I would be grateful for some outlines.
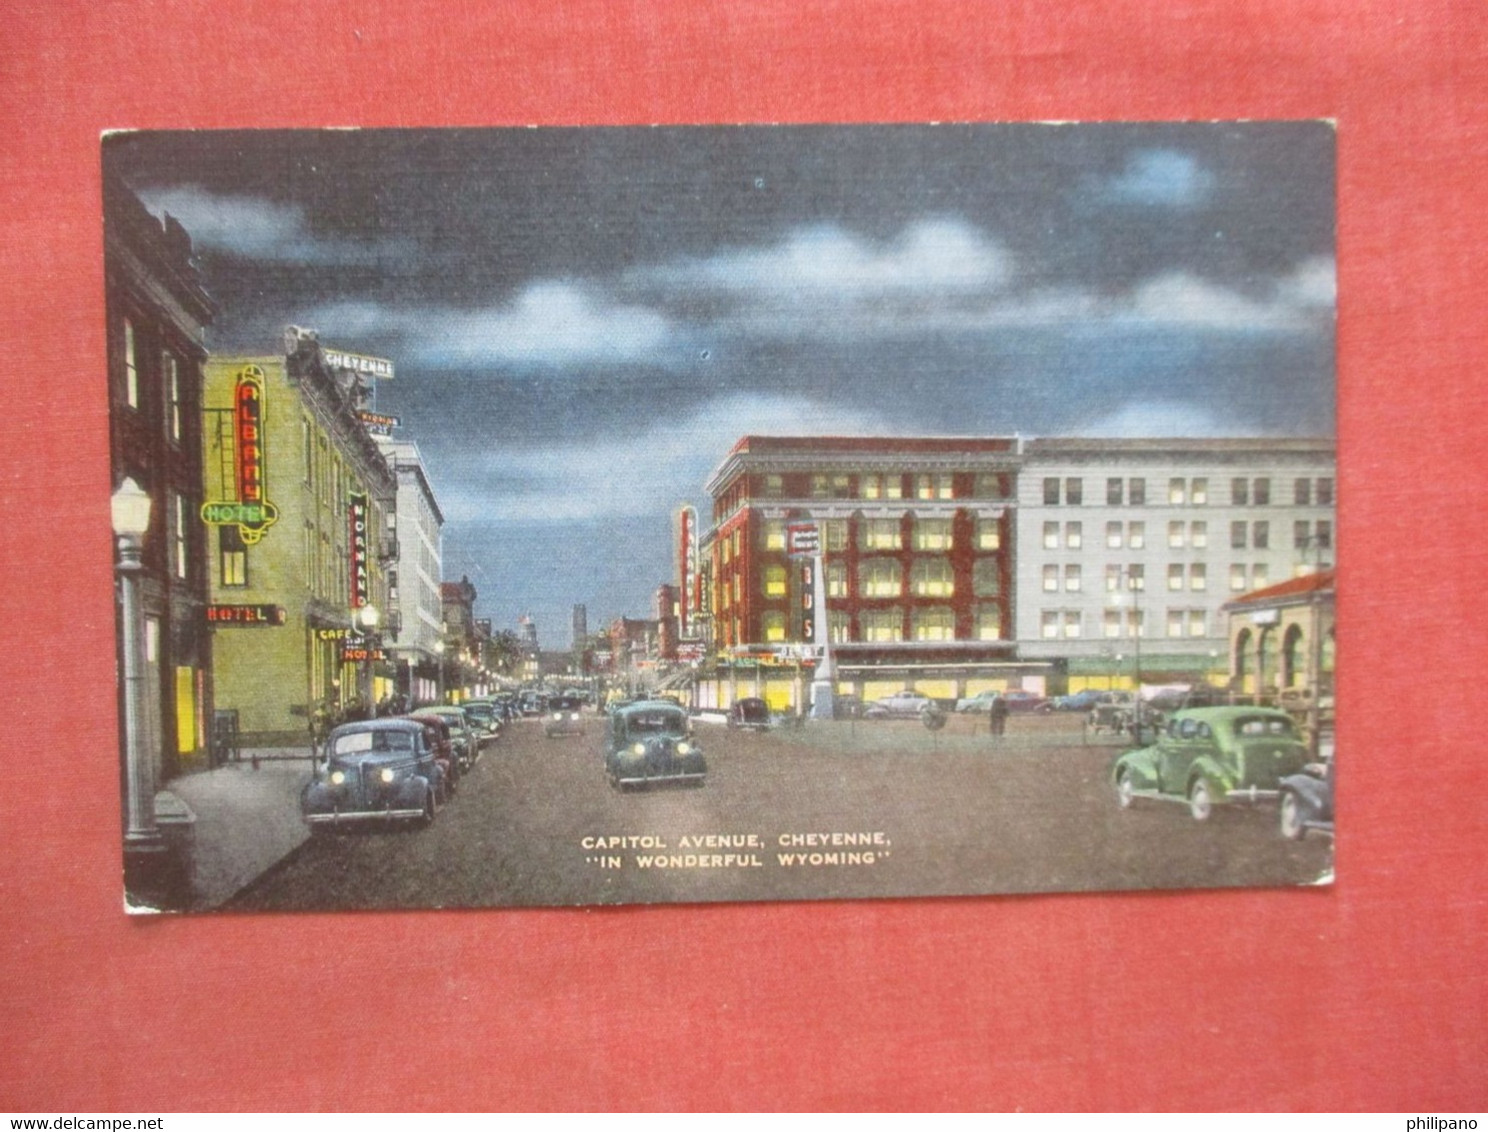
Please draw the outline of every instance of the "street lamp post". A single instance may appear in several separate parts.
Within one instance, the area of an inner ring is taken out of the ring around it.
[[[143,540],[149,526],[152,498],[131,478],[126,478],[111,498],[111,520],[117,543],[117,563],[121,608],[121,637],[126,810],[124,841],[126,886],[130,888],[149,887],[141,882],[152,875],[166,848],[156,822],[154,809],[155,777],[153,763],[144,748],[143,728],[147,718],[143,612],[140,596]]]
[[[444,703],[444,655],[446,651],[446,643],[441,639],[435,643],[433,647],[436,655],[437,666],[436,687],[436,702],[440,704]]]
[[[1133,642],[1133,717],[1136,742],[1140,744],[1142,721],[1141,681],[1141,661],[1140,650],[1142,631],[1142,617],[1140,598],[1144,575],[1133,573],[1127,568],[1122,567],[1119,574],[1121,587],[1131,593],[1132,601],[1130,618]],[[1118,610],[1124,613],[1122,594],[1118,592],[1112,599]]]
[[[366,653],[366,694],[369,719],[376,718],[375,678],[374,674],[376,631],[380,619],[378,611],[375,606],[368,604],[358,608],[355,615],[363,630],[363,637]]]

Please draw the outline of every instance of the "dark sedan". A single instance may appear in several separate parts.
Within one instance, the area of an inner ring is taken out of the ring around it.
[[[424,725],[411,719],[392,718],[347,723],[333,730],[327,740],[324,773],[317,773],[301,792],[302,815],[313,831],[337,824],[376,821],[408,821],[424,824],[432,822],[446,789],[437,754]]]

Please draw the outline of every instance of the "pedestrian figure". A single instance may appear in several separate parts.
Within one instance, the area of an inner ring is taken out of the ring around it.
[[[994,737],[1001,737],[1005,734],[1006,722],[1009,711],[1006,699],[1002,695],[998,694],[992,697],[990,707],[990,734]]]

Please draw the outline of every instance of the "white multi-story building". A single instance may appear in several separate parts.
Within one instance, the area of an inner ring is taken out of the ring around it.
[[[1071,688],[1153,678],[1208,675],[1222,682],[1228,669],[1226,626],[1220,607],[1236,596],[1334,563],[1336,452],[1332,439],[1050,439],[1027,440],[1018,479],[1014,625],[1021,658],[1067,658]]]
[[[385,640],[389,655],[397,665],[397,689],[418,703],[437,699],[443,618],[441,595],[443,518],[416,444],[379,436],[378,444],[396,476],[396,563],[389,571],[389,622]]]

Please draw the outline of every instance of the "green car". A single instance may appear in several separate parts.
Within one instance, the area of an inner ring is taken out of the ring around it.
[[[612,786],[622,790],[659,783],[675,782],[698,786],[703,784],[707,769],[701,748],[693,737],[687,715],[679,706],[669,701],[644,701],[623,706],[610,715],[604,755],[605,771]]]
[[[1122,753],[1113,764],[1111,774],[1120,807],[1129,808],[1138,797],[1186,802],[1195,821],[1208,820],[1217,804],[1241,802],[1251,803],[1278,798],[1281,778],[1301,772],[1308,760],[1307,748],[1292,719],[1283,711],[1257,707],[1231,706],[1179,710],[1165,722],[1154,745]]]

